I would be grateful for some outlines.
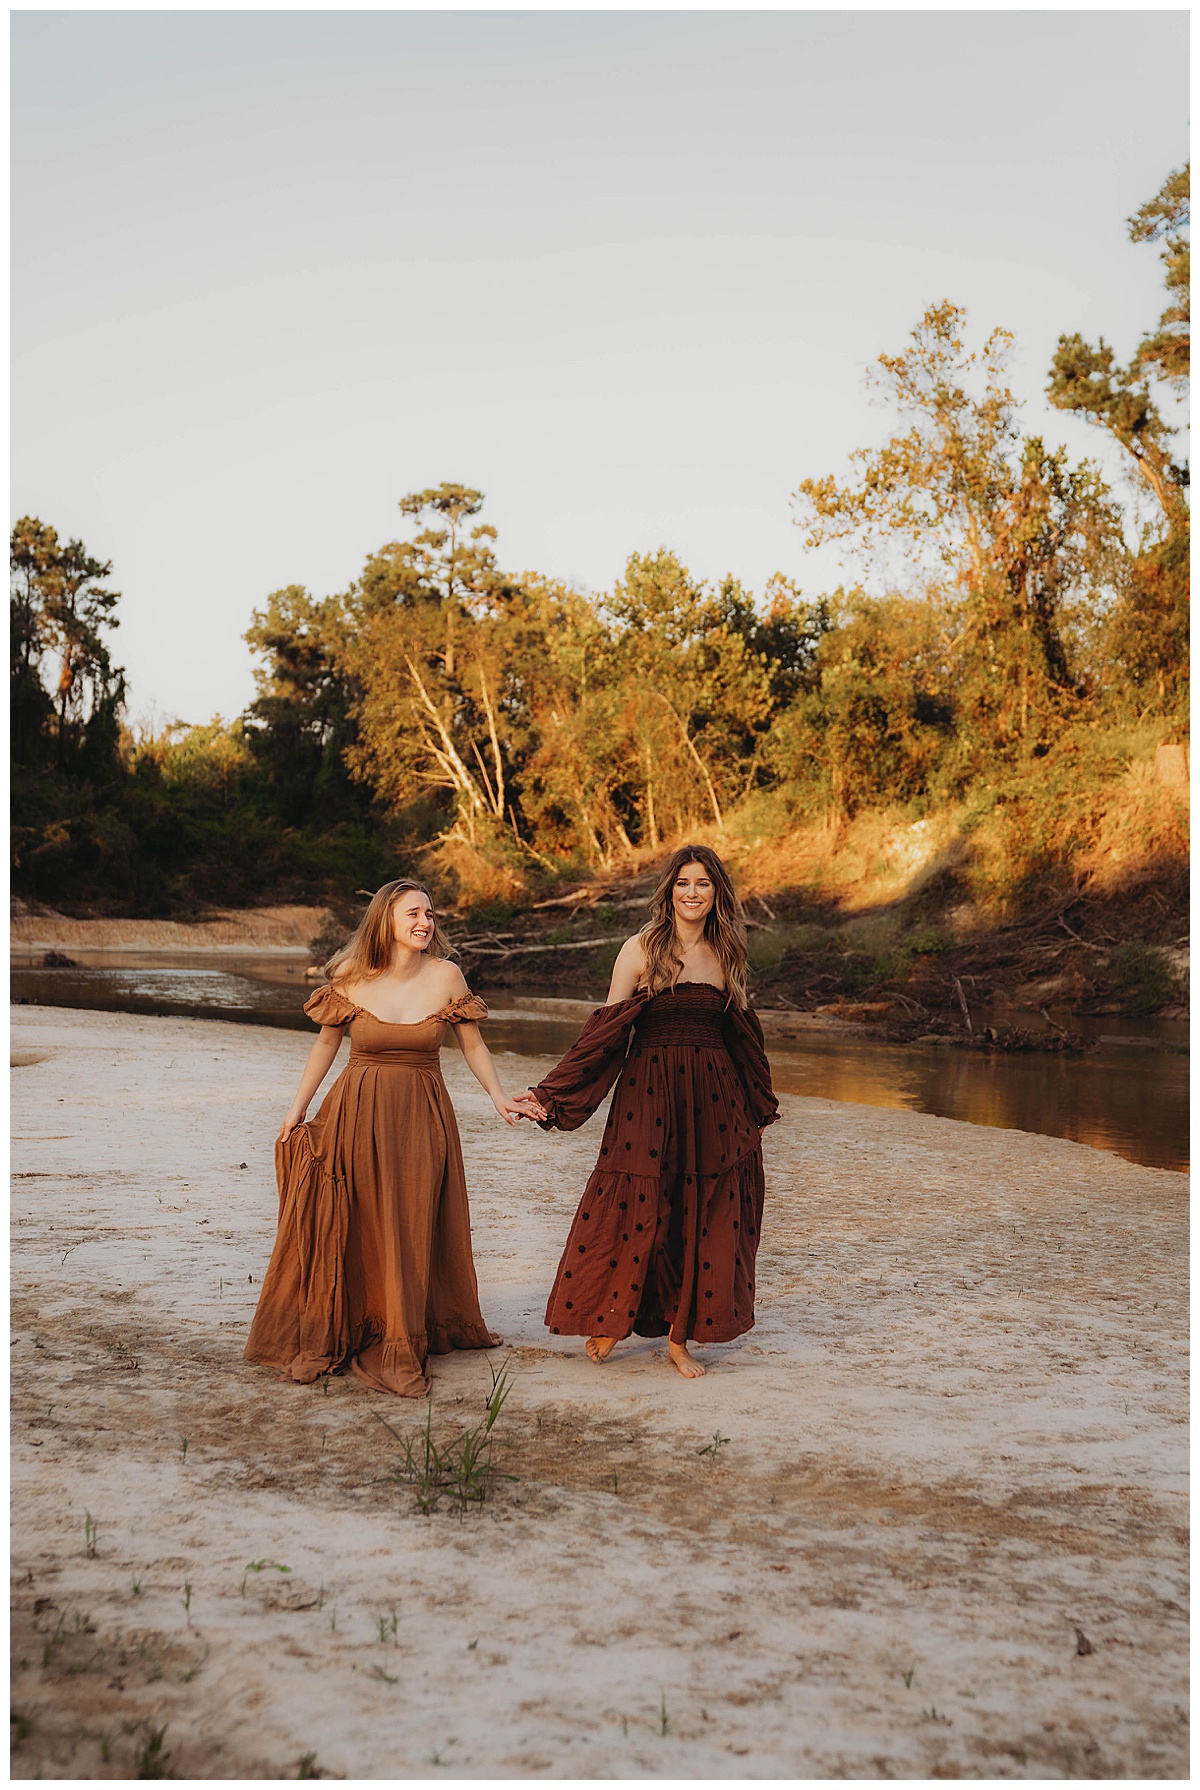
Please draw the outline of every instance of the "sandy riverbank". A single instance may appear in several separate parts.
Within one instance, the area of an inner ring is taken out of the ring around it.
[[[1186,1772],[1185,1179],[1058,1140],[893,1111],[784,1097],[785,1122],[769,1131],[759,1325],[690,1385],[668,1370],[662,1343],[632,1342],[599,1371],[540,1326],[547,1279],[596,1144],[597,1122],[572,1137],[504,1133],[453,1051],[445,1063],[463,1131],[485,1314],[505,1334],[516,1385],[499,1427],[510,1481],[481,1515],[421,1517],[386,1475],[398,1452],[371,1412],[414,1430],[426,1413],[344,1380],[298,1389],[244,1365],[240,1350],[275,1226],[270,1142],[307,1048],[303,1035],[214,1023],[27,1008],[15,1012],[13,1418],[16,1776],[128,1776],[165,1755],[178,1777],[296,1776],[302,1766],[351,1777],[1183,1776]],[[435,1360],[434,1425],[475,1417],[490,1380],[483,1356]],[[514,1087],[536,1078],[536,1063],[504,1058],[501,1075]]]
[[[308,955],[310,943],[332,916],[321,906],[282,905],[257,908],[218,910],[208,920],[192,923],[170,921],[105,919],[76,919],[47,911],[31,913],[21,908],[10,920],[10,948],[15,955],[36,955],[46,951],[71,952],[137,951],[148,954],[212,951],[227,953],[238,950],[259,954]]]

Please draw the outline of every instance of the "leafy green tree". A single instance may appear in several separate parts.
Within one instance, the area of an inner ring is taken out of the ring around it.
[[[1146,335],[1128,366],[1122,367],[1103,337],[1094,348],[1076,334],[1061,337],[1052,364],[1048,393],[1051,402],[1110,434],[1128,454],[1159,505],[1162,527],[1147,533],[1131,565],[1120,602],[1114,607],[1106,634],[1116,677],[1142,708],[1149,701],[1164,707],[1176,706],[1185,698],[1188,656],[1188,469],[1174,461],[1174,431],[1151,394],[1150,379],[1156,378],[1175,394],[1187,389],[1190,361],[1190,247],[1186,233],[1190,220],[1190,164],[1170,175],[1160,190],[1127,224],[1133,242],[1162,241],[1168,302],[1156,329]]]
[[[1187,385],[1190,371],[1190,240],[1183,232],[1190,227],[1190,163],[1169,175],[1160,191],[1127,222],[1133,242],[1165,241],[1161,256],[1165,269],[1165,286],[1170,302],[1160,318],[1158,328],[1144,339],[1137,352],[1136,362],[1176,388]]]
[[[1119,517],[1098,471],[1087,463],[1071,469],[1063,454],[1050,455],[1038,438],[1022,438],[1006,375],[1011,336],[996,329],[979,351],[967,348],[964,311],[946,302],[927,311],[904,354],[881,356],[875,380],[908,427],[879,448],[859,450],[851,457],[856,477],[842,484],[834,476],[803,481],[795,499],[811,547],[830,541],[848,543],[873,570],[885,569],[896,550],[925,578],[939,575],[962,608],[956,643],[959,701],[980,754],[1040,750],[1075,688],[1062,634],[1062,608],[1069,601],[1101,597],[1120,547]]]
[[[1102,337],[1094,348],[1077,334],[1061,337],[1054,358],[1047,396],[1057,408],[1078,413],[1085,420],[1109,433],[1129,455],[1160,506],[1169,526],[1184,522],[1186,470],[1172,460],[1173,432],[1152,397],[1139,359],[1123,369],[1117,362],[1113,349]]]
[[[353,712],[360,691],[346,668],[348,621],[344,599],[334,597],[315,601],[303,587],[292,585],[270,593],[265,610],[255,611],[244,639],[266,662],[255,671],[257,694],[246,715],[246,739],[264,773],[276,807],[291,825],[309,824],[316,819],[330,819],[346,807],[363,809],[367,793],[350,779],[345,756],[358,735]]]
[[[488,524],[465,527],[482,507],[483,494],[463,486],[446,484],[402,498],[399,508],[420,526],[411,540],[392,543],[372,557],[348,603],[357,625],[345,660],[363,691],[358,706],[359,739],[347,755],[352,768],[395,806],[410,801],[419,785],[441,793],[451,812],[451,824],[468,844],[475,844],[481,826],[503,825],[509,804],[504,687],[509,675],[499,648],[500,625],[517,587],[500,573],[494,550],[496,531]]]
[[[55,759],[59,769],[111,761],[116,749],[119,715],[125,695],[124,672],[113,664],[104,635],[120,624],[114,612],[121,594],[105,585],[113,566],[90,556],[78,538],[62,544],[54,528],[26,516],[16,523],[10,538],[10,612],[14,742],[19,755],[33,753],[50,711],[55,716]],[[48,667],[51,680],[46,708],[36,693]]]
[[[866,806],[908,802],[929,793],[951,736],[953,679],[947,657],[946,618],[937,602],[918,602],[898,596],[874,600],[857,591],[827,601],[829,624],[815,648],[814,678],[774,723],[764,745],[764,759],[780,780],[813,792],[850,817]]]

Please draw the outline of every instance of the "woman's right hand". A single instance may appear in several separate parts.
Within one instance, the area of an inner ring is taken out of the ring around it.
[[[545,1121],[549,1116],[547,1110],[537,1099],[532,1089],[524,1093],[513,1096],[510,1104],[520,1112],[521,1116],[534,1121]]]
[[[304,1110],[293,1107],[288,1113],[282,1123],[278,1134],[277,1141],[285,1143],[297,1125],[303,1122],[305,1118]]]

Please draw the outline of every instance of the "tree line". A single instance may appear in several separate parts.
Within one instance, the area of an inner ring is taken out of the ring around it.
[[[855,453],[847,474],[804,478],[792,499],[808,547],[839,542],[861,580],[811,598],[781,573],[752,593],[735,576],[699,581],[671,550],[631,555],[620,579],[600,595],[505,568],[480,490],[448,482],[401,498],[402,533],[371,554],[348,591],[319,597],[294,584],[270,593],[245,635],[258,661],[255,699],[237,721],[134,737],[124,722],[125,685],[108,640],[118,621],[110,567],[33,517],[18,521],[11,538],[11,708],[16,886],[40,897],[166,906],[331,892],[381,880],[402,853],[426,852],[445,869],[475,857],[535,880],[586,866],[604,870],[701,826],[720,834],[751,810],[778,828],[820,806],[850,817],[872,805],[956,802],[980,779],[1043,759],[1080,727],[1184,715],[1187,683],[1187,469],[1176,462],[1168,404],[1187,390],[1190,332],[1189,170],[1184,167],[1128,223],[1132,240],[1160,245],[1167,305],[1126,366],[1106,343],[1062,336],[1047,376],[1049,401],[1117,442],[1130,479],[1110,486],[1097,463],[1024,432],[1007,371],[1012,338],[999,328],[975,346],[964,311],[947,301],[928,310],[899,352],[881,355],[871,375],[896,429],[885,445]]]

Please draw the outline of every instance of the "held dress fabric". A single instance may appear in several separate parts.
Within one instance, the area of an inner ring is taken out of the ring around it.
[[[278,1235],[245,1351],[247,1360],[280,1370],[296,1381],[309,1382],[345,1363],[370,1386],[407,1397],[427,1393],[426,1354],[496,1346],[480,1312],[472,1254],[465,1177],[456,1122],[438,1059],[445,1026],[485,1018],[486,1005],[468,994],[418,1024],[398,1025],[379,1020],[326,986],[314,993],[304,1009],[318,1025],[349,1025],[351,1057],[312,1121],[301,1124],[275,1150],[280,1203]]]
[[[707,983],[683,983],[648,1000],[643,996],[596,1010],[567,1056],[534,1092],[549,1115],[542,1128],[575,1129],[594,1113],[615,1080],[616,1086],[596,1164],[573,1222],[547,1307],[546,1324],[557,1335],[669,1335],[676,1343],[729,1341],[753,1326],[755,1260],[763,1206],[762,1129],[779,1117],[760,1025],[754,1013],[725,1007],[725,995]]]

